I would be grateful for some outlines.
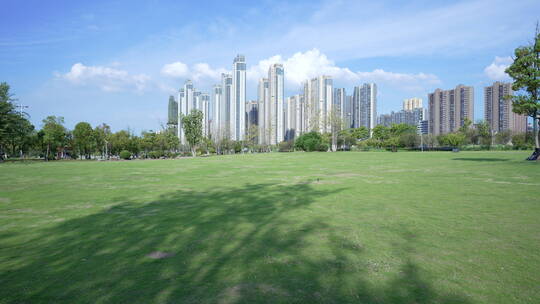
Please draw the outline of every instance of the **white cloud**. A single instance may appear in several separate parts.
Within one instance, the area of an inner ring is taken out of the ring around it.
[[[506,73],[505,71],[507,67],[511,64],[512,64],[513,60],[511,57],[500,57],[496,56],[494,61],[488,66],[484,69],[484,74],[485,72],[486,76],[492,80],[508,80],[511,78]]]
[[[176,78],[181,77],[186,77],[189,73],[189,69],[187,65],[181,62],[172,62],[174,63],[166,64],[162,67],[161,72],[163,75]]]
[[[274,63],[279,63],[283,64],[285,72],[285,78],[288,85],[295,86],[299,86],[305,80],[321,75],[327,75],[332,76],[335,80],[335,87],[357,85],[363,82],[370,82],[385,83],[407,89],[416,90],[420,89],[428,85],[439,84],[440,80],[436,75],[421,73],[413,74],[390,72],[378,69],[369,72],[363,71],[352,72],[349,68],[343,68],[338,66],[324,54],[317,49],[313,49],[305,52],[298,52],[286,59],[279,55],[276,55],[260,61],[257,65],[251,66],[247,72],[248,79],[255,81],[262,77],[267,76],[269,66]]]
[[[72,66],[70,71],[64,74],[56,74],[58,78],[64,79],[76,85],[95,85],[105,91],[118,91],[134,89],[138,91],[143,91],[147,86],[150,80],[150,77],[144,74],[131,74],[126,71],[104,66],[87,66],[81,63],[77,63]]]
[[[164,65],[161,70],[161,74],[167,77],[176,78],[185,78],[190,79],[196,82],[200,81],[205,82],[210,80],[213,81],[219,81],[222,72],[226,74],[227,70],[223,68],[213,68],[207,63],[199,63],[195,64],[190,67],[188,65],[178,61],[168,64]]]
[[[220,79],[222,73],[227,73],[228,71],[227,70],[223,68],[219,68],[215,69],[211,68],[209,64],[205,63],[196,63],[192,68],[193,72],[191,74],[194,81],[205,80],[207,79],[216,81]]]

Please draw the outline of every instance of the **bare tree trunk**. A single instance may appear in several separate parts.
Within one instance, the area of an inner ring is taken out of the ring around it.
[[[538,114],[533,120],[533,132],[535,139],[535,149],[531,156],[530,156],[526,159],[532,161],[538,160],[540,156],[540,147],[539,132],[540,120],[538,116]]]
[[[50,146],[50,144],[47,144],[46,160],[47,161],[48,161]]]
[[[196,148],[193,146],[191,147],[192,157],[196,157]]]
[[[535,148],[540,150],[539,128],[540,130],[540,117],[537,116],[535,120],[534,118],[533,124],[534,128],[534,133],[533,131],[535,138]]]

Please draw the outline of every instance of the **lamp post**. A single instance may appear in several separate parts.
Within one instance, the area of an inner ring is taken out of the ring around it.
[[[26,105],[21,104],[23,103],[19,103],[15,106],[20,110],[18,111],[21,118],[22,118],[25,113],[24,114],[23,109],[26,109],[30,107]],[[20,146],[20,157],[22,160],[23,155],[22,146]]]

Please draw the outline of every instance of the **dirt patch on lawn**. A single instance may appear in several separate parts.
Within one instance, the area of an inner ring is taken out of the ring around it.
[[[289,296],[288,292],[281,288],[268,284],[243,283],[227,288],[221,292],[219,298],[218,303],[223,304],[235,303],[244,298],[250,298],[257,295],[261,295],[280,298]]]

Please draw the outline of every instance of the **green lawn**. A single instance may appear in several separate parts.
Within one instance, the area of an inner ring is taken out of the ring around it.
[[[503,303],[540,303],[540,163],[523,161],[529,152],[441,152],[433,153],[348,152],[344,153],[280,153],[171,160],[107,162],[65,162],[0,164],[0,303]]]

